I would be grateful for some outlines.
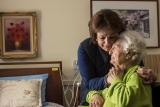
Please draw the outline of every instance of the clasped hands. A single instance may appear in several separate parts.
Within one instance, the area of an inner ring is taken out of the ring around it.
[[[107,82],[110,83],[112,83],[110,82],[117,78],[120,78],[123,74],[123,72],[118,68],[116,68],[112,67],[109,72],[107,76]],[[104,102],[104,98],[100,95],[98,94],[94,94],[89,104],[89,107],[103,107]]]
[[[121,79],[124,73],[124,70],[121,69],[117,67],[112,67],[107,75],[107,83],[110,84],[111,84],[112,81],[118,78],[120,79],[120,77]]]

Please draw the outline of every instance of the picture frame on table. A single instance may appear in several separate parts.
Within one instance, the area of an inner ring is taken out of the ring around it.
[[[91,7],[91,17],[98,11],[102,9],[109,9],[115,11],[121,18],[123,22],[126,26],[127,30],[135,30],[143,34],[144,35],[144,39],[146,43],[147,48],[158,48],[160,44],[159,32],[159,21],[158,4],[158,0],[92,0],[90,1]]]
[[[3,58],[32,58],[37,56],[37,17],[36,12],[0,12],[0,57]]]

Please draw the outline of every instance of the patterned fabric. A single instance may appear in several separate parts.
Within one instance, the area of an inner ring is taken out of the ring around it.
[[[44,74],[38,74],[34,75],[36,74],[32,75],[18,76],[4,77],[0,77],[0,80],[27,80],[38,79],[42,79],[43,80],[42,83],[41,90],[41,94],[42,104],[43,106],[46,105],[46,97],[45,99],[46,91],[46,82],[48,78],[48,74],[46,73]]]
[[[31,80],[0,80],[0,107],[38,107],[42,106],[41,95],[41,91],[42,79],[35,79]]]

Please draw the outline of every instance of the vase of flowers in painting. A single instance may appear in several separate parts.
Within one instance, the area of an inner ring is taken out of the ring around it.
[[[9,31],[8,36],[8,38],[11,43],[12,43],[14,47],[12,48],[15,50],[23,50],[24,45],[23,47],[22,45],[26,42],[27,42],[28,38],[28,34],[25,29],[24,26],[25,23],[23,21],[19,23],[10,23],[10,26],[12,27],[8,28],[8,33]]]

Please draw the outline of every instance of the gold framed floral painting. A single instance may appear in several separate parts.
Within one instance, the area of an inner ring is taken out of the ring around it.
[[[1,54],[1,58],[32,58],[37,56],[37,21],[36,12],[1,12],[0,15],[0,40]]]

